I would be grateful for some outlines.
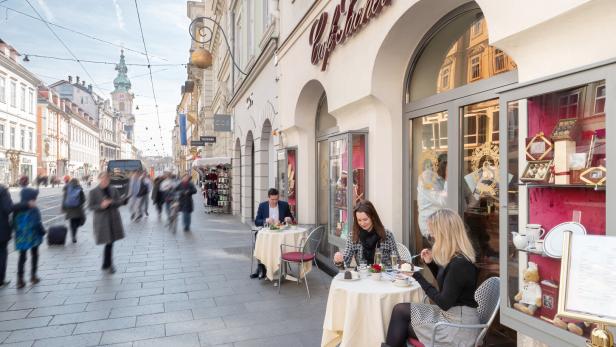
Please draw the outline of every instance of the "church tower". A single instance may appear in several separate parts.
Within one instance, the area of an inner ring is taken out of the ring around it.
[[[131,91],[131,83],[127,75],[128,70],[125,61],[123,50],[121,50],[120,61],[116,66],[115,69],[118,73],[117,77],[113,80],[114,86],[114,91],[111,93],[114,110],[119,113],[128,139],[132,142],[134,141],[134,128],[135,118],[132,112],[134,95]]]

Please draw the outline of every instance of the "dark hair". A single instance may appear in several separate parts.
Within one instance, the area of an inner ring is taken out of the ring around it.
[[[386,236],[384,227],[373,204],[368,200],[360,200],[356,205],[353,211],[353,220],[352,239],[353,243],[359,243],[359,235],[361,227],[359,225],[357,219],[357,213],[362,212],[366,214],[371,219],[373,227],[374,233],[375,231],[382,241]]]
[[[273,196],[275,196],[279,195],[279,191],[275,188],[270,188],[268,191],[268,197]]]
[[[28,176],[24,176],[26,175],[19,177],[19,185],[23,187],[28,185],[29,184],[29,180]]]

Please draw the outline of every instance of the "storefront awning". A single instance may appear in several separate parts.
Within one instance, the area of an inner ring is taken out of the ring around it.
[[[205,167],[221,165],[230,165],[231,163],[231,158],[229,157],[216,157],[214,158],[201,158],[195,159],[192,163],[192,167],[194,168],[201,167]]]

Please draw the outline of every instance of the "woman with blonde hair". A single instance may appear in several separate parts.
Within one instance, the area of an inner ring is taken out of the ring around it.
[[[428,231],[434,242],[432,249],[422,249],[421,258],[431,271],[437,280],[439,289],[436,288],[424,278],[420,272],[412,274],[426,294],[434,304],[405,303],[397,304],[393,310],[387,335],[386,342],[383,346],[400,347],[406,346],[408,336],[417,339],[425,345],[452,346],[473,346],[479,330],[466,329],[444,326],[437,330],[434,342],[431,337],[434,325],[439,322],[446,322],[460,324],[479,324],[479,318],[477,310],[478,305],[474,298],[474,294],[477,287],[478,270],[475,265],[475,252],[469,239],[462,220],[457,213],[449,209],[441,209],[429,216],[427,220]]]

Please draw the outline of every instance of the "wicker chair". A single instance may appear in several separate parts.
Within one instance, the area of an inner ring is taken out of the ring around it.
[[[478,304],[479,324],[468,325],[443,322],[436,323],[432,332],[432,340],[434,342],[438,328],[445,326],[449,326],[464,329],[481,329],[475,341],[475,346],[480,346],[490,326],[494,320],[498,311],[500,303],[500,279],[497,277],[491,277],[482,283],[475,293],[475,299]],[[415,339],[409,338],[406,346],[413,347],[424,347],[424,345],[419,341]]]
[[[280,293],[281,281],[287,274],[287,266],[292,263],[299,265],[298,266],[297,278],[299,284],[305,263],[312,262],[316,265],[316,255],[324,234],[325,230],[324,226],[318,226],[310,232],[307,238],[302,239],[299,246],[281,244],[280,249],[281,247],[280,267],[278,281],[278,293]],[[304,274],[304,279],[307,291],[307,300],[310,300],[310,293],[307,278],[307,274]],[[292,252],[288,250],[292,248]]]

